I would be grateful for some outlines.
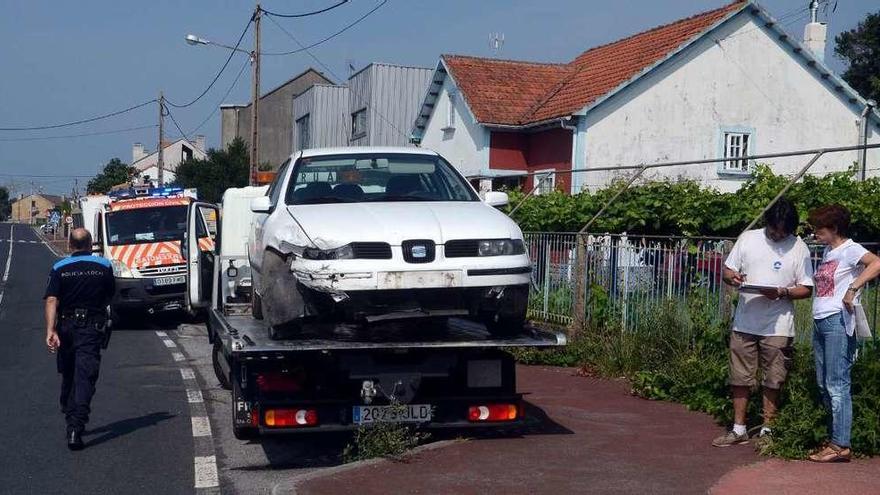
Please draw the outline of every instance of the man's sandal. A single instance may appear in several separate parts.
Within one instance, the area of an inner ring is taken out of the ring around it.
[[[808,458],[810,461],[822,463],[849,462],[852,454],[850,448],[840,447],[830,442],[826,447],[812,454]]]

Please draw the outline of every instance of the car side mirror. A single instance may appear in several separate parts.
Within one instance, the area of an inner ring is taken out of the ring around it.
[[[484,202],[493,207],[498,207],[505,206],[509,204],[509,198],[508,194],[504,192],[494,191],[489,191],[485,193]]]
[[[272,208],[271,198],[267,196],[255,197],[257,198],[252,199],[250,206],[252,212],[257,213],[269,213]]]
[[[183,260],[187,260],[188,254],[188,240],[187,235],[185,232],[181,239],[180,244],[180,249],[181,257]]]

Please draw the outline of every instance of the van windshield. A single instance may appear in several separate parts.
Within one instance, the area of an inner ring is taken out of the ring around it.
[[[285,198],[286,204],[293,205],[363,202],[428,201],[478,201],[478,197],[463,178],[444,160],[438,156],[409,154],[353,154],[310,157],[297,160]]]
[[[186,229],[188,207],[184,205],[162,207],[140,208],[111,212],[106,214],[107,241],[108,245],[122,245],[181,240]]]

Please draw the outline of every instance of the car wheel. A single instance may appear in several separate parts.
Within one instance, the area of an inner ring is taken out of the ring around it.
[[[254,319],[261,320],[264,318],[263,314],[261,297],[259,295],[255,290],[252,293],[251,303],[252,315]]]

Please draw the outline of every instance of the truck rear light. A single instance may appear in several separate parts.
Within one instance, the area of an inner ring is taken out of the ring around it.
[[[515,404],[488,404],[480,405],[470,406],[468,412],[468,420],[472,422],[487,422],[510,421],[517,419],[519,416],[519,407]]]
[[[301,373],[281,372],[265,372],[257,375],[256,383],[261,392],[298,392],[302,390],[302,384],[303,378]]]
[[[268,427],[295,427],[316,426],[318,423],[318,418],[317,411],[312,409],[266,409],[264,416],[264,424]]]

